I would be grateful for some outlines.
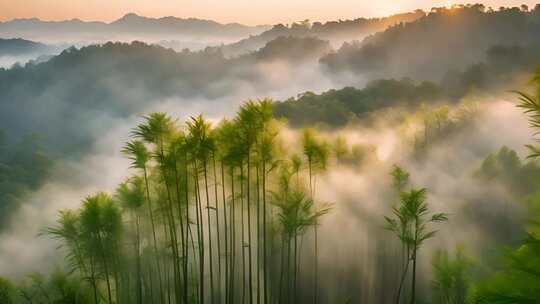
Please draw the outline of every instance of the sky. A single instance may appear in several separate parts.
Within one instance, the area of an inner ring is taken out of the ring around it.
[[[88,21],[113,21],[128,13],[134,13],[150,17],[174,16],[181,17],[193,17],[213,20],[224,23],[237,22],[249,25],[287,23],[308,19],[312,21],[322,21],[368,17],[384,16],[395,13],[409,11],[419,8],[426,10],[435,7],[446,6],[458,3],[468,3],[452,0],[378,0],[374,1],[356,0],[210,0],[0,0],[0,21],[4,21],[19,18],[30,18],[34,17],[46,20],[63,20],[76,18]],[[480,2],[487,6],[497,8],[501,6],[518,6],[525,3],[532,8],[540,1],[520,0],[511,0],[507,1],[499,0],[473,0],[469,2]]]

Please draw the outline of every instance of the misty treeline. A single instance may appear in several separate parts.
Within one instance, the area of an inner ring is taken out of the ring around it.
[[[48,176],[50,170],[53,164],[51,157],[46,152],[41,141],[37,135],[30,135],[23,137],[18,140],[8,140],[9,134],[0,130],[0,230],[5,229],[10,224],[10,217],[22,204],[25,195],[41,186],[43,182]]]
[[[343,41],[360,40],[370,34],[384,30],[390,26],[401,23],[411,22],[425,15],[422,10],[417,10],[413,12],[397,14],[386,17],[378,18],[359,18],[352,20],[344,20],[321,22],[306,20],[299,22],[295,22],[289,25],[279,24],[275,25],[270,29],[258,35],[251,36],[234,43],[214,47],[227,56],[237,56],[257,50],[265,46],[267,43],[280,37],[315,37],[324,40],[328,40],[333,44],[342,43]]]
[[[370,82],[362,89],[351,87],[346,87],[338,90],[334,89],[318,94],[309,91],[275,104],[275,115],[279,118],[286,118],[291,125],[296,127],[316,125],[334,128],[342,127],[360,120],[365,120],[369,114],[387,108],[403,106],[407,106],[412,109],[416,109],[427,101],[434,103],[448,98],[440,86],[432,82],[415,83],[412,79],[399,79],[401,80],[386,79],[377,80]]]
[[[279,123],[273,119],[271,100],[244,103],[234,120],[225,120],[214,127],[201,116],[193,117],[182,126],[164,113],[152,113],[132,131],[133,139],[127,143],[123,151],[131,161],[134,173],[112,193],[98,193],[85,198],[80,209],[61,211],[57,226],[47,229],[44,233],[60,240],[67,255],[67,260],[75,275],[85,282],[85,288],[70,296],[77,303],[294,303],[312,300],[317,303],[318,263],[317,227],[322,217],[330,211],[330,204],[316,201],[316,183],[318,173],[327,167],[330,148],[311,130],[304,130],[302,151],[290,151],[278,142]],[[312,294],[300,293],[299,281],[307,276],[312,284]],[[306,254],[315,256],[313,266],[302,263]],[[304,234],[315,234],[313,244],[304,243]],[[301,266],[311,269],[306,274]]]
[[[540,223],[537,216],[530,222],[530,226],[526,235],[519,248],[509,252],[506,264],[500,271],[498,275],[495,276],[486,284],[481,287],[485,294],[486,301],[503,303],[506,302],[533,302],[540,299],[540,291],[537,287],[540,282],[540,277],[538,274],[540,267]],[[520,97],[520,102],[518,106],[529,116],[530,125],[537,133],[540,129],[540,71],[534,75],[533,82],[536,87],[533,94],[529,94],[521,92],[516,92]],[[527,146],[530,151],[529,157],[535,159],[540,157],[540,150],[538,145],[531,144]]]
[[[218,51],[207,51],[194,52],[187,50],[180,52],[141,42],[125,43],[108,43],[101,45],[93,45],[79,49],[71,48],[45,62],[32,62],[22,66],[18,65],[10,69],[0,69],[1,117],[0,128],[8,129],[16,135],[26,134],[39,129],[52,150],[76,154],[86,151],[95,138],[93,131],[110,125],[112,120],[125,118],[142,111],[153,102],[178,98],[194,99],[209,102],[225,96],[233,96],[244,83],[253,89],[262,91],[274,85],[265,76],[265,71],[253,67],[278,58],[283,61],[300,63],[315,57],[329,48],[328,42],[312,38],[281,38],[269,43],[264,49],[233,59],[227,59]],[[24,124],[13,117],[24,115],[29,121]],[[54,123],[59,117],[63,117],[61,123]],[[37,105],[41,111],[35,111]],[[100,122],[96,124],[96,116]]]
[[[531,9],[526,6],[516,7],[502,7],[495,10],[478,3],[470,5],[457,5],[450,7],[433,8],[429,13],[413,22],[398,24],[358,42],[344,43],[338,51],[321,58],[321,62],[331,70],[338,73],[346,71],[371,75],[371,78],[390,77],[409,77],[419,80],[440,79],[451,70],[464,70],[468,65],[483,61],[487,50],[495,46],[512,47],[538,47],[538,32],[540,25],[540,6]]]

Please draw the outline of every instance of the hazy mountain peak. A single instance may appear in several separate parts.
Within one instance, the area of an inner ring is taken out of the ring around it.
[[[122,19],[135,18],[139,18],[143,17],[135,13],[131,12],[126,14],[122,17]]]
[[[144,17],[132,12],[126,14],[117,20],[110,23],[112,24],[125,23],[142,22],[150,20],[152,20],[152,18]]]
[[[9,21],[3,22],[6,23],[18,23],[35,22],[40,22],[42,21],[38,18],[34,17],[30,18],[16,18]]]

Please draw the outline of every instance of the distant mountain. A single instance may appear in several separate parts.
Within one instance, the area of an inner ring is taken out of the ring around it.
[[[226,56],[234,56],[257,50],[276,38],[289,36],[300,37],[310,37],[310,36],[329,41],[335,46],[340,46],[343,42],[363,39],[367,36],[376,32],[384,30],[393,25],[401,23],[411,22],[425,16],[424,12],[419,9],[413,12],[398,14],[382,18],[360,18],[352,20],[348,20],[330,21],[325,23],[317,22],[311,23],[307,20],[299,23],[294,23],[289,26],[279,24],[260,34],[239,41],[231,44],[219,47]]]
[[[242,36],[252,34],[257,31],[263,30],[267,28],[266,26],[248,26],[237,23],[222,24],[214,21],[192,18],[183,19],[175,17],[151,18],[145,17],[131,13],[107,25],[114,30],[129,32],[156,33],[161,34],[165,33],[176,34],[180,33],[190,35],[229,36]]]
[[[53,55],[59,54],[67,46],[63,45],[51,45],[33,41],[18,38],[14,39],[4,39],[0,38],[0,68],[10,68],[14,63],[24,64],[31,60],[38,62],[48,60]]]
[[[0,56],[17,56],[30,54],[35,53],[41,53],[51,49],[51,46],[41,43],[31,41],[18,38],[16,39],[0,39]]]
[[[511,47],[536,48],[540,43],[540,5],[531,11],[527,7],[501,8],[496,11],[486,8],[481,4],[449,7],[447,8],[435,8],[427,15],[413,22],[396,25],[373,35],[358,43],[346,43],[336,52],[321,59],[321,63],[331,71],[339,73],[361,74],[371,79],[383,77],[409,77],[420,80],[440,80],[450,70],[461,70],[473,63],[484,61],[489,49],[496,47]]]
[[[149,18],[130,13],[117,20],[110,23],[100,22],[88,22],[75,19],[63,21],[44,21],[36,18],[26,19],[17,19],[0,23],[0,37],[19,37],[32,40],[45,40],[67,42],[82,42],[86,41],[99,42],[99,41],[145,39],[151,41],[182,39],[188,37],[195,37],[205,40],[234,41],[250,35],[255,35],[267,30],[268,26],[247,26],[236,23],[222,24],[214,21],[191,18],[184,19],[175,17]]]

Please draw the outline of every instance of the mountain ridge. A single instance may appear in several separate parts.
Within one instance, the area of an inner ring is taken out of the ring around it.
[[[21,18],[0,22],[0,37],[5,38],[17,37],[29,40],[70,42],[87,41],[93,42],[111,40],[130,40],[134,37],[151,41],[167,39],[179,39],[189,37],[193,39],[219,39],[226,40],[220,42],[232,42],[249,36],[259,34],[271,27],[264,25],[249,26],[238,23],[222,23],[212,20],[193,18],[183,18],[172,16],[168,16],[157,18],[143,16],[133,13],[129,13],[111,22],[95,21],[84,21],[79,19],[61,20],[44,20],[37,18]]]
[[[276,24],[271,28],[257,35],[248,37],[233,43],[218,47],[225,54],[229,56],[234,56],[241,55],[250,51],[255,51],[263,47],[267,43],[277,38],[290,36],[299,37],[314,37],[332,42],[336,47],[344,42],[354,40],[361,40],[365,37],[378,31],[382,31],[395,24],[412,22],[426,15],[421,9],[409,12],[395,14],[383,17],[371,18],[360,17],[355,19],[339,20],[323,22],[308,22],[307,20],[299,23],[295,22],[290,25]]]
[[[109,22],[104,21],[92,20],[83,20],[79,18],[66,19],[58,20],[50,20],[42,19],[37,17],[21,18],[15,18],[7,20],[1,21],[0,19],[0,24],[23,22],[31,22],[54,23],[61,23],[76,22],[90,24],[97,24],[110,25],[126,19],[137,18],[148,20],[168,20],[185,21],[194,20],[201,21],[205,21],[221,25],[239,25],[245,27],[269,27],[270,25],[263,24],[253,25],[248,25],[237,22],[220,22],[210,19],[201,18],[193,17],[180,17],[171,15],[167,16],[159,17],[152,17],[144,16],[133,12],[129,12],[116,19]]]

